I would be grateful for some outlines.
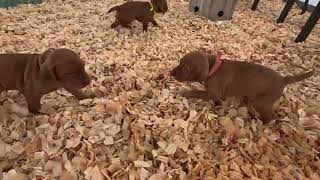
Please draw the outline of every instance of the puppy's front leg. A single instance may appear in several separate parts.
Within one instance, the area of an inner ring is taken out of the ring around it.
[[[25,96],[28,106],[29,113],[30,112],[34,114],[39,114],[39,112],[41,108],[41,104],[40,102],[41,96],[33,94],[34,93],[27,93],[23,95]]]
[[[213,94],[208,92],[209,91],[193,90],[185,90],[187,91],[183,91],[182,90],[181,95],[187,98],[194,98],[201,99],[205,101],[213,100],[215,102],[220,100]]]
[[[89,95],[85,94],[79,89],[78,89],[71,87],[64,87],[67,91],[74,95],[77,99],[81,100],[90,98],[94,98],[94,95],[93,94]]]
[[[150,22],[147,21],[142,22],[143,24],[143,31],[146,31],[147,32],[148,27],[148,23]]]
[[[154,26],[159,27],[159,24],[155,21],[153,17],[152,17],[150,21]]]

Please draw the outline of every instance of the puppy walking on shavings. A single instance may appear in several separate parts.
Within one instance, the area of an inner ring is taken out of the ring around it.
[[[154,13],[163,13],[163,14],[168,11],[168,8],[166,0],[150,0],[149,2],[133,1],[127,2],[121,5],[117,6],[111,8],[108,12],[109,13],[116,11],[116,15],[115,16],[116,18],[114,22],[110,27],[114,29],[120,25],[126,28],[131,29],[133,29],[131,25],[132,21],[136,20],[142,23],[143,27],[143,31],[147,31],[149,22],[150,22],[155,26],[159,26],[157,22],[154,19]]]
[[[44,95],[60,88],[64,88],[79,99],[85,99],[93,96],[91,95],[86,95],[80,90],[90,84],[90,79],[84,68],[84,63],[76,53],[68,49],[63,48],[59,49],[50,48],[41,54],[0,54],[0,92],[8,90],[17,90],[25,96],[28,106],[29,111],[35,114],[38,114],[41,108],[40,99]]]
[[[183,91],[182,96],[189,98],[196,98],[204,100],[212,100],[218,103],[222,98],[231,97],[242,97],[253,106],[256,111],[260,114],[260,118],[264,124],[276,119],[276,116],[273,110],[274,104],[282,95],[285,86],[292,83],[298,82],[310,77],[314,74],[313,70],[308,72],[296,75],[283,77],[280,74],[269,68],[261,65],[247,62],[227,60],[221,59],[221,54],[211,55],[199,51],[195,51],[185,55],[180,61],[179,65],[170,72],[174,79],[180,82],[204,82],[205,90],[203,91],[197,90]]]

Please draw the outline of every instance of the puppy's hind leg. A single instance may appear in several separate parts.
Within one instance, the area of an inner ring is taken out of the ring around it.
[[[131,22],[135,19],[131,17],[126,17],[120,16],[118,19],[120,24],[122,24],[120,25],[126,28],[131,30],[132,29]]]
[[[273,109],[274,105],[274,101],[270,101],[269,97],[263,96],[256,99],[252,102],[252,104],[256,111],[260,114],[260,118],[263,122],[265,124],[269,123],[270,121],[275,120],[276,117]]]
[[[144,21],[142,22],[143,26],[143,31],[146,31],[147,32],[149,22],[148,21]]]

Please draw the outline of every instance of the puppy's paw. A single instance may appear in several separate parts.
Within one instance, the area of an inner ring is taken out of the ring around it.
[[[32,114],[36,115],[40,114],[40,109],[42,108],[29,106],[28,109],[29,113]]]
[[[77,96],[77,99],[80,100],[88,99],[92,99],[96,97],[94,94],[90,93],[91,94],[86,94],[82,93],[81,95]]]
[[[43,112],[38,112],[38,113],[34,115],[39,116],[49,115],[49,113]]]
[[[193,96],[193,91],[189,90],[182,90],[180,93],[180,95],[186,98],[192,98]]]
[[[93,99],[98,96],[94,95],[96,94],[90,94],[86,96],[89,97],[87,98]]]
[[[42,115],[42,114],[39,110],[29,109],[29,115],[36,115],[34,116]]]
[[[219,100],[214,100],[213,103],[214,107],[221,106],[222,106],[222,102]]]

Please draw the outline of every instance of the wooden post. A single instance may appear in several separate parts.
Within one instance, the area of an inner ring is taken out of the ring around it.
[[[254,0],[253,4],[251,8],[254,12],[256,10],[260,0]]]
[[[320,17],[320,2],[319,2],[313,11],[311,15],[307,21],[305,25],[299,34],[295,41],[296,43],[305,41],[310,33],[313,29],[314,27],[317,23]]]
[[[277,18],[277,23],[283,23],[285,19],[292,7],[295,1],[296,0],[287,0],[287,2],[278,19]]]
[[[237,0],[189,0],[189,11],[197,13],[211,20],[217,20],[219,21],[228,20],[232,19],[236,4],[237,4]]]

